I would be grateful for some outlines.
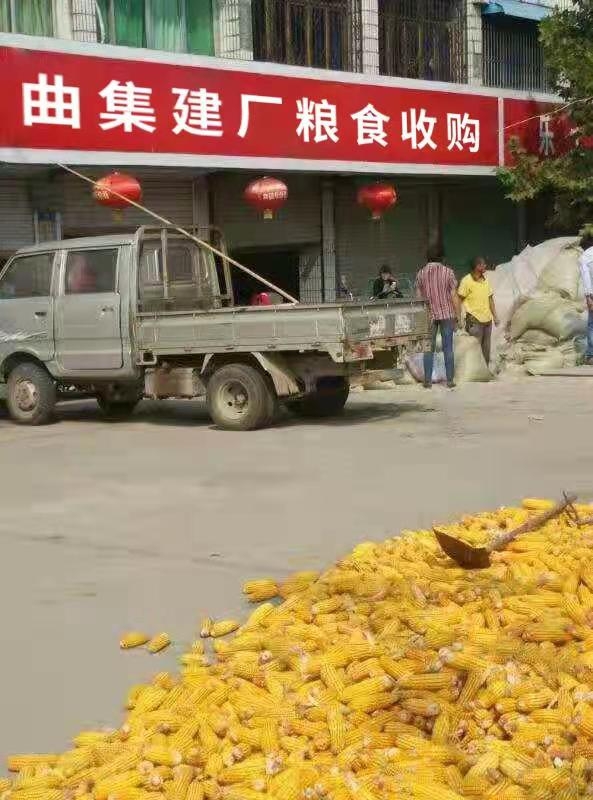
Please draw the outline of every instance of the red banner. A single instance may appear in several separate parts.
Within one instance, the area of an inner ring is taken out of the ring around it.
[[[343,80],[304,76],[304,71],[251,65],[247,69],[231,68],[223,61],[220,69],[183,56],[183,63],[170,63],[147,53],[144,61],[96,55],[97,46],[52,44],[50,50],[30,50],[5,44],[11,38],[0,34],[0,86],[4,106],[0,127],[0,158],[10,161],[35,160],[35,153],[42,150],[76,163],[105,163],[108,159],[125,163],[125,154],[134,154],[133,163],[182,163],[186,165],[262,167],[262,159],[272,159],[293,169],[314,168],[365,172],[414,171],[488,172],[499,165],[510,136],[518,135],[529,151],[548,157],[563,151],[567,138],[567,120],[549,116],[554,104],[511,98],[499,99],[493,92],[481,94],[462,86],[445,91],[437,84],[430,88],[392,79],[373,80],[367,76],[342,75]]]
[[[556,113],[560,104],[547,103],[529,99],[505,99],[504,110],[505,161],[508,165],[513,161],[508,146],[511,139],[517,139],[521,147],[531,154],[538,155],[542,158],[552,158],[565,153],[574,145],[573,124],[567,114]]]
[[[486,167],[498,164],[498,98],[461,92],[424,90],[363,82],[344,82],[149,61],[118,60],[95,56],[0,47],[0,81],[4,111],[0,125],[0,148],[182,154],[211,156],[213,166],[225,157],[301,159],[358,163],[369,172],[374,164],[403,164]]]

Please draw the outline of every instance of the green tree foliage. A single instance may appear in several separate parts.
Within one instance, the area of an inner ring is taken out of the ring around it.
[[[570,10],[556,11],[541,23],[541,40],[547,65],[550,70],[556,92],[568,103],[574,103],[568,111],[576,129],[573,147],[566,153],[551,159],[542,159],[525,151],[517,139],[512,139],[509,145],[515,159],[515,167],[499,169],[499,176],[505,186],[508,197],[517,202],[533,199],[541,194],[551,196],[553,203],[553,224],[572,229],[593,219],[593,140],[586,142],[587,137],[593,137],[593,0],[576,0]]]

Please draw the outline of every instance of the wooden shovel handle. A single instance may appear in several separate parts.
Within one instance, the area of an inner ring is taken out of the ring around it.
[[[495,552],[503,549],[521,535],[540,528],[553,518],[557,517],[576,502],[577,496],[573,494],[564,494],[563,500],[550,509],[532,517],[524,523],[513,530],[496,537],[491,544],[487,548],[489,552]]]

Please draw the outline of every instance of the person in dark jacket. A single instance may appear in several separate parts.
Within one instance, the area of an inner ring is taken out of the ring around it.
[[[373,299],[380,300],[399,298],[404,297],[398,287],[397,282],[390,269],[387,265],[383,265],[380,270],[378,278],[373,282]]]

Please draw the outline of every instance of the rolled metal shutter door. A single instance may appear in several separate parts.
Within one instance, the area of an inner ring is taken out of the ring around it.
[[[417,270],[425,263],[428,238],[428,190],[422,186],[397,182],[398,202],[395,207],[387,211],[380,221],[372,220],[369,210],[357,206],[356,195],[360,181],[344,179],[336,182],[336,261],[338,274],[344,274],[354,295],[363,299],[369,296],[372,280],[376,278],[381,265],[386,263],[399,276],[404,290],[412,285]]]
[[[0,253],[2,257],[6,257],[16,250],[34,243],[34,237],[33,210],[26,180],[19,178],[3,178],[0,182]]]

